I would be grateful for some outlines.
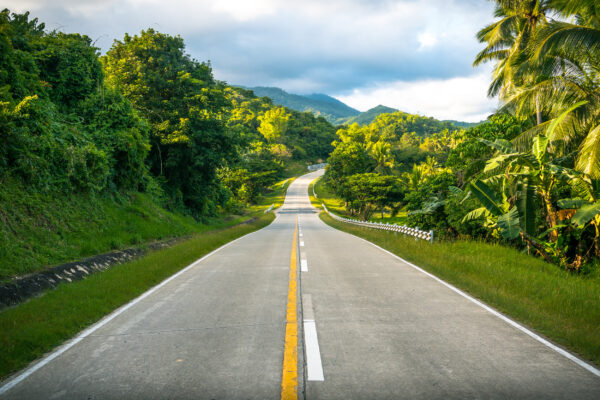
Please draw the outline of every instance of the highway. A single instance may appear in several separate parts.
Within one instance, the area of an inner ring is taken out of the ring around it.
[[[6,382],[0,389],[0,399],[266,399],[293,398],[322,399],[600,399],[600,378],[447,286],[366,241],[324,225],[307,197],[308,184],[323,172],[318,170],[292,182],[283,206],[272,225],[237,240],[210,254],[137,300],[116,311],[57,350]]]

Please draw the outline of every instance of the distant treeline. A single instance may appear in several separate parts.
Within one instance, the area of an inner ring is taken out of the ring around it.
[[[88,36],[46,30],[44,24],[26,14],[15,14],[6,9],[0,13],[0,181],[19,178],[31,191],[92,192],[144,191],[151,194],[165,206],[190,213],[198,217],[212,215],[224,207],[236,207],[253,201],[266,186],[283,176],[285,169],[293,165],[306,165],[326,158],[333,148],[331,143],[335,138],[335,128],[323,118],[274,106],[268,98],[258,98],[250,91],[232,87],[214,79],[210,64],[196,61],[186,54],[183,38],[170,36],[150,29],[114,42],[110,50],[102,57]]]

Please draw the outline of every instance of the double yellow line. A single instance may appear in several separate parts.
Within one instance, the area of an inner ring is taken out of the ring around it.
[[[298,396],[298,333],[297,310],[297,245],[298,223],[298,216],[296,220],[291,254],[287,305],[284,355],[281,388],[281,400],[297,400]]]

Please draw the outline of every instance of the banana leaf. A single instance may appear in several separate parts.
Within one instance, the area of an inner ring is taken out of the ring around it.
[[[513,239],[517,238],[520,234],[521,230],[520,226],[520,222],[518,212],[516,207],[513,207],[510,211],[498,217],[498,225],[500,229],[502,236],[506,239]]]
[[[470,183],[470,187],[471,191],[480,201],[487,210],[492,214],[498,216],[503,214],[503,211],[500,206],[496,195],[492,189],[486,184],[480,180],[476,179]]]
[[[596,202],[596,203],[588,205],[581,207],[573,217],[572,222],[579,226],[579,225],[583,225],[590,221],[600,213],[600,202]]]

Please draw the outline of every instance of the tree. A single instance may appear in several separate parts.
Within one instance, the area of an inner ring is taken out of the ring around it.
[[[351,175],[369,172],[373,171],[376,165],[376,161],[371,157],[366,149],[358,143],[351,142],[340,143],[331,154],[328,160],[328,165],[326,168],[325,180],[331,182],[336,191],[340,186],[344,178]]]
[[[92,41],[88,36],[77,34],[67,34],[59,32],[52,32],[45,36],[43,42],[39,43],[39,47],[35,55],[40,72],[40,79],[45,82],[50,99],[66,113],[75,112],[74,108],[78,103],[94,93],[102,87],[103,81],[102,65],[99,59],[98,49],[92,45]]]
[[[401,188],[399,178],[392,176],[386,176],[375,173],[364,173],[351,175],[345,179],[342,185],[341,192],[342,197],[347,203],[351,204],[361,218],[366,221],[376,209],[381,210],[402,200],[403,196],[403,192]]]
[[[549,10],[548,0],[528,0],[524,1],[506,0],[496,0],[495,16],[501,19],[485,27],[477,33],[479,41],[488,45],[475,57],[474,66],[492,60],[497,61],[493,74],[493,80],[487,94],[492,97],[498,95],[502,98],[508,98],[519,85],[539,79],[539,77],[530,74],[528,68],[522,68],[520,74],[518,69],[524,62],[526,50],[538,26],[546,22],[546,14]],[[538,124],[542,123],[542,106],[538,99],[536,109],[536,116]]]
[[[391,151],[391,145],[381,140],[372,145],[370,151],[371,155],[375,160],[377,164],[374,171],[385,174],[390,174],[391,170],[394,165],[394,157]]]
[[[173,207],[186,207],[198,215],[208,215],[214,213],[217,205],[226,201],[215,173],[227,157],[233,157],[237,137],[225,129],[224,116],[225,109],[228,105],[222,86],[214,80],[210,64],[197,62],[184,53],[184,44],[182,39],[148,29],[135,36],[125,35],[123,41],[116,41],[103,59],[107,84],[124,94],[141,114],[151,122],[152,146],[149,157],[151,171],[165,182],[165,187],[171,196]]]
[[[564,18],[574,17],[575,23],[558,20],[553,20],[539,30],[531,44],[530,58],[539,64],[545,78],[535,85],[514,95],[509,101],[525,110],[532,107],[532,92],[541,93],[552,115],[551,119],[541,126],[523,133],[517,142],[522,146],[542,131],[552,128],[552,134],[547,136],[557,147],[561,154],[567,154],[577,149],[576,169],[595,178],[600,178],[600,98],[598,94],[600,87],[600,20],[600,6],[595,2],[585,2],[569,0],[557,0],[552,3]],[[543,65],[539,60],[551,60]]]
[[[258,117],[260,124],[258,130],[265,138],[269,144],[275,143],[286,131],[291,115],[286,112],[285,108],[281,107],[277,107],[266,111],[264,114]]]

